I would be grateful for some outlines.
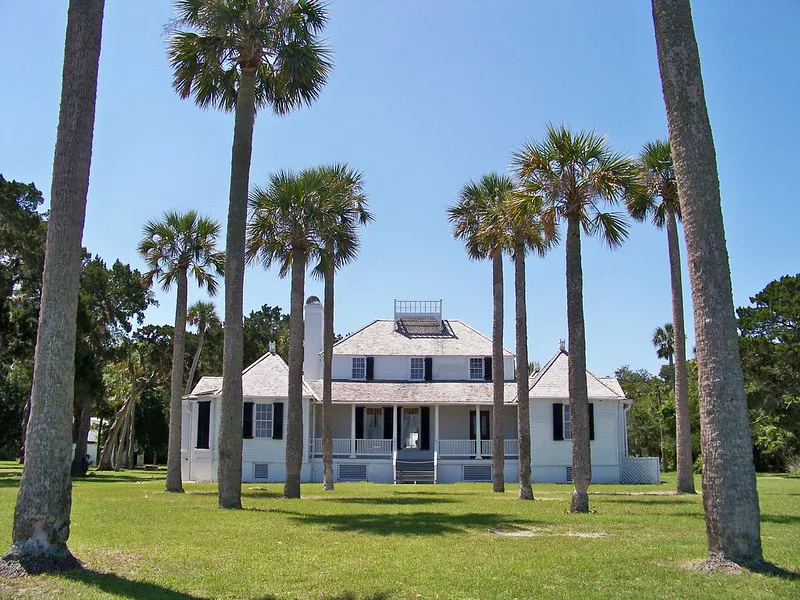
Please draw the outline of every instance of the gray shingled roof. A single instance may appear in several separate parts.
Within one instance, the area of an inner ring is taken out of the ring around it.
[[[431,335],[406,335],[395,330],[395,322],[390,319],[380,319],[372,322],[334,345],[333,352],[337,355],[374,356],[490,356],[492,352],[492,342],[490,338],[482,334],[460,320],[443,320],[443,333]],[[504,349],[505,356],[514,356],[510,350]]]
[[[332,386],[332,402],[337,403],[379,404],[383,405],[412,403],[429,404],[493,404],[493,384],[489,382],[385,382],[333,381]],[[516,383],[507,381],[504,386],[505,402],[511,404],[516,400]],[[314,381],[309,383],[319,399],[322,397],[322,381]]]
[[[248,397],[288,397],[288,367],[281,357],[276,354],[267,353],[245,369],[242,374],[243,396]],[[190,395],[221,395],[222,377],[202,377]],[[314,393],[304,381],[303,388],[303,397],[314,397]]]
[[[569,381],[568,376],[569,372],[567,352],[561,350],[556,354],[530,379],[530,398],[569,398]],[[587,370],[587,381],[588,397],[594,399],[624,399],[624,394],[615,379],[606,377],[604,382]],[[609,383],[608,379],[614,380],[614,384]]]

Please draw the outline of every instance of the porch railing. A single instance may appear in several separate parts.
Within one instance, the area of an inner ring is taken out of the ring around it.
[[[389,439],[355,439],[355,454],[362,455],[391,455],[393,448],[393,440]],[[352,440],[349,438],[333,438],[333,451],[334,455],[352,455]],[[322,455],[322,438],[314,438],[314,455]]]
[[[439,456],[473,456],[477,455],[477,440],[444,440],[439,440]],[[518,440],[514,439],[506,439],[504,442],[504,448],[505,456],[518,456],[519,452]],[[492,440],[481,440],[481,456],[492,457]]]

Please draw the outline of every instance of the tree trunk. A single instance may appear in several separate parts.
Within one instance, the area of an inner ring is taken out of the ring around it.
[[[568,340],[568,354],[570,409],[572,436],[572,473],[574,489],[571,501],[570,513],[584,513],[589,511],[588,489],[591,482],[591,455],[589,429],[589,415],[585,348],[585,331],[583,305],[583,286],[581,256],[580,223],[577,217],[570,216],[567,220],[566,261]]]
[[[16,505],[11,546],[3,559],[19,561],[28,571],[50,570],[78,565],[66,546],[69,533],[71,502],[70,458],[77,306],[80,270],[81,241],[89,181],[102,27],[104,0],[70,0],[69,6],[62,78],[62,91],[54,161],[42,291],[31,397],[31,410],[26,436],[25,463]]]
[[[134,443],[135,437],[135,421],[136,403],[134,399],[130,407],[130,421],[126,447],[127,445],[126,460],[128,469],[133,469],[135,465]]]
[[[286,474],[284,489],[284,498],[300,498],[300,481],[303,453],[303,435],[302,390],[304,350],[304,326],[303,315],[305,274],[307,255],[305,250],[295,249],[292,256],[290,313],[288,402],[285,434],[286,440],[285,452]]]
[[[526,294],[525,250],[522,244],[517,244],[514,250],[515,285],[516,352],[517,366],[516,370],[518,410],[519,480],[520,487],[519,498],[523,500],[530,500],[534,498],[531,482],[531,451],[529,393],[529,382],[527,369],[528,361],[528,350]]]
[[[492,259],[493,301],[492,367],[493,397],[492,445],[493,459],[493,491],[503,493],[504,489],[504,422],[503,418],[504,404],[504,387],[503,336],[503,255],[498,251]]]
[[[697,44],[688,0],[652,0],[658,57],[683,220],[695,317],[703,467],[702,488],[709,556],[751,565],[761,563],[760,518],[749,420],[740,359],[736,322],[734,314],[729,265],[720,200],[720,190],[713,139],[704,94]]]
[[[25,451],[26,435],[27,429],[30,413],[30,395],[26,402],[25,407],[23,411],[22,428],[21,437],[20,458],[19,463],[24,465],[25,455]]]
[[[124,452],[128,433],[130,408],[131,399],[126,404],[125,412],[122,418],[120,429],[113,452],[113,468],[116,472],[122,468],[122,456]]]
[[[323,388],[322,421],[323,478],[323,491],[334,491],[333,456],[332,398],[332,361],[334,337],[334,269],[332,265],[325,274],[323,318]],[[329,245],[328,251],[332,250]]]
[[[99,456],[97,470],[100,471],[108,471],[113,470],[112,459],[117,442],[127,409],[127,404],[131,399],[127,399],[121,406],[117,412],[114,420],[109,430],[107,439]]]
[[[181,469],[182,415],[182,399],[185,346],[186,319],[188,300],[188,286],[186,269],[181,269],[177,278],[177,293],[174,332],[173,333],[173,346],[169,424],[168,454],[166,484],[165,488],[167,492],[183,492]]]
[[[223,382],[218,446],[219,450],[218,484],[220,508],[241,508],[243,400],[242,383],[243,357],[243,293],[245,262],[245,242],[250,169],[255,112],[255,69],[242,69],[237,98],[231,164],[231,171],[225,259],[225,318],[223,362]]]
[[[91,423],[91,413],[92,399],[86,391],[82,389],[77,389],[75,393],[75,400],[76,410],[74,415],[76,428],[75,442],[75,448],[71,464],[71,475],[74,477],[85,477],[88,470],[88,461],[87,456],[88,439]]]
[[[190,369],[187,379],[184,391],[184,395],[187,395],[191,392],[193,380],[198,366],[201,355],[204,342],[205,332],[205,328],[203,323],[200,323],[199,326],[197,347]]]
[[[686,361],[684,313],[679,243],[676,218],[673,208],[667,208],[666,223],[668,242],[671,281],[673,324],[674,337],[673,342],[674,352],[673,381],[675,398],[677,493],[695,494],[691,441],[690,418]]]

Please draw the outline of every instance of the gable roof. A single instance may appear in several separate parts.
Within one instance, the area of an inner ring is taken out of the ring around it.
[[[434,334],[429,331],[417,334],[412,331],[400,332],[396,330],[395,321],[388,319],[378,319],[368,324],[334,345],[333,349],[334,355],[377,356],[490,356],[492,352],[492,340],[460,320],[442,320],[442,331]],[[503,352],[505,356],[513,356],[512,352],[504,348]]]
[[[568,354],[565,350],[559,350],[542,368],[530,378],[530,398],[548,398],[569,399],[569,377]],[[599,378],[587,370],[586,370],[588,398],[593,399],[625,399],[624,394],[616,379],[609,377]]]
[[[243,371],[242,375],[243,397],[288,397],[288,367],[281,357],[276,354],[266,353]],[[209,395],[219,396],[222,391],[222,377],[202,377],[192,392],[190,396]],[[304,381],[303,386],[303,397],[315,397],[314,393]]]

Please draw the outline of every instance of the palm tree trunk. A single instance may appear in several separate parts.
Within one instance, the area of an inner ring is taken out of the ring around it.
[[[303,438],[302,391],[304,348],[304,325],[303,316],[305,271],[307,256],[305,250],[295,249],[292,256],[290,314],[288,404],[287,408],[285,460],[286,466],[286,475],[284,489],[284,498],[300,498],[300,481],[303,453]]]
[[[695,494],[691,443],[690,414],[689,410],[686,359],[684,313],[679,243],[676,218],[673,208],[668,208],[666,221],[669,255],[672,294],[674,365],[673,373],[676,419],[676,452],[677,492]]]
[[[204,323],[200,322],[199,325],[197,347],[190,369],[187,379],[184,391],[184,395],[188,395],[191,391],[194,378],[199,362],[203,348],[205,333],[205,328]]]
[[[23,412],[21,439],[20,454],[20,464],[24,464],[25,458],[25,447],[27,428],[28,423],[30,414],[30,396],[28,396]]]
[[[531,435],[529,397],[527,337],[526,281],[525,264],[525,250],[522,244],[517,244],[514,250],[515,284],[516,353],[517,363],[516,373],[517,387],[518,409],[519,479],[519,500],[530,500],[534,499],[531,481]]]
[[[333,458],[332,396],[332,360],[334,337],[334,269],[332,265],[325,274],[323,318],[323,388],[322,421],[323,478],[323,491],[334,491]]]
[[[237,97],[232,154],[225,265],[225,319],[223,361],[223,382],[218,446],[219,452],[218,483],[220,508],[241,508],[243,395],[242,388],[243,350],[243,294],[245,259],[245,242],[249,180],[255,112],[255,70],[242,68]]]
[[[568,354],[570,411],[572,435],[572,473],[574,489],[571,501],[570,513],[584,513],[589,511],[588,489],[591,481],[591,455],[589,429],[589,415],[585,348],[585,331],[583,305],[583,287],[581,255],[580,224],[578,218],[570,216],[568,220],[566,246],[567,317],[568,325]]]
[[[70,467],[76,321],[80,268],[81,240],[83,229],[91,159],[104,0],[70,0],[69,6],[62,78],[62,91],[54,161],[42,291],[31,397],[31,410],[26,436],[25,463],[16,505],[11,547],[3,559],[19,561],[26,570],[50,570],[78,565],[66,546],[70,530],[71,490]]]
[[[91,413],[92,399],[85,389],[77,389],[75,394],[76,396],[76,403],[79,408],[76,415],[77,434],[75,440],[75,448],[71,464],[71,475],[74,477],[85,477],[88,470],[88,462],[86,457],[88,444],[88,438],[91,422]]]
[[[759,506],[747,405],[744,389],[732,295],[729,262],[725,239],[714,145],[704,94],[697,44],[688,0],[652,0],[658,57],[683,220],[695,317],[703,467],[702,488],[709,556],[754,565],[762,561]]]
[[[166,485],[166,492],[183,492],[181,471],[182,411],[182,398],[185,349],[185,338],[188,297],[187,269],[180,269],[177,278],[177,294],[173,343],[169,424],[168,455]]]
[[[504,422],[503,418],[504,404],[504,393],[503,334],[503,256],[501,252],[497,252],[492,258],[493,300],[492,372],[493,394],[492,448],[493,456],[493,492],[504,492]]]

